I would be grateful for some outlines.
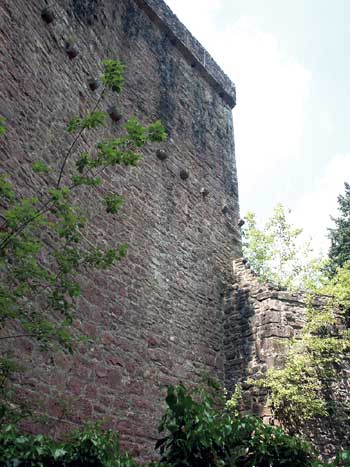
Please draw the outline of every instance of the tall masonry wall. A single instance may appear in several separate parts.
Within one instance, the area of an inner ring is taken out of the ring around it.
[[[30,164],[39,157],[56,169],[71,141],[64,128],[71,117],[91,109],[100,92],[88,88],[88,78],[100,76],[103,58],[117,58],[126,64],[125,89],[117,104],[123,116],[120,124],[111,122],[106,134],[117,135],[119,126],[134,114],[145,124],[160,118],[166,126],[169,137],[162,147],[169,157],[164,161],[158,160],[154,149],[145,149],[140,167],[129,169],[119,168],[106,174],[105,183],[124,196],[124,206],[119,217],[111,221],[103,216],[99,199],[84,191],[78,202],[90,209],[92,220],[89,236],[99,245],[112,240],[129,243],[128,257],[106,272],[81,277],[84,295],[80,298],[77,325],[92,339],[93,344],[83,344],[72,357],[64,353],[41,354],[35,343],[24,338],[18,339],[11,349],[18,352],[28,370],[18,381],[18,397],[33,399],[38,413],[47,413],[47,430],[58,435],[89,419],[100,419],[121,432],[123,445],[146,458],[153,448],[166,387],[181,380],[191,384],[197,382],[204,371],[208,371],[223,380],[224,368],[223,329],[223,284],[231,273],[231,260],[240,255],[240,238],[238,226],[238,201],[231,108],[235,105],[235,88],[208,54],[176,18],[162,0],[58,0],[51,3],[56,19],[47,25],[40,16],[46,4],[44,0],[1,0],[0,5],[0,114],[7,118],[7,132],[0,146],[1,173],[8,173],[22,195],[43,190],[45,181],[30,171]],[[80,53],[72,61],[66,54],[65,41],[73,39]],[[114,97],[106,97],[102,103],[102,109],[114,104]],[[87,135],[79,149],[87,148],[92,140]],[[190,176],[185,181],[179,175],[183,168]],[[29,428],[34,431],[40,427],[32,421]],[[203,197],[203,189],[210,193]]]

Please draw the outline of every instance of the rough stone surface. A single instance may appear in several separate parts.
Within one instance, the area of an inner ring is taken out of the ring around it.
[[[192,68],[196,67],[202,76],[217,89],[220,96],[233,108],[236,103],[236,96],[235,87],[231,80],[226,76],[209,54],[184,26],[172,12],[168,6],[161,0],[136,0],[139,6],[145,10],[149,15],[157,21],[159,25],[167,34],[173,44],[177,47],[190,62]]]
[[[72,140],[64,130],[69,119],[92,108],[101,91],[98,81],[102,58],[118,58],[126,64],[126,85],[122,97],[107,96],[102,103],[102,110],[116,106],[120,122],[110,120],[106,135],[115,135],[130,116],[135,115],[145,124],[161,118],[170,138],[158,148],[145,149],[140,167],[132,169],[119,168],[106,174],[105,185],[125,196],[121,215],[113,220],[104,218],[98,197],[84,190],[76,200],[91,211],[90,238],[99,245],[112,242],[130,244],[127,258],[107,272],[81,277],[84,293],[80,301],[76,326],[90,336],[93,344],[82,345],[73,356],[63,353],[41,354],[35,342],[20,338],[13,347],[29,370],[17,380],[17,397],[24,400],[32,399],[37,414],[48,414],[46,432],[59,436],[90,419],[98,419],[121,433],[123,446],[144,460],[152,456],[166,388],[182,380],[189,385],[196,384],[205,370],[218,377],[231,391],[237,382],[261,375],[271,366],[280,366],[283,361],[282,341],[298,334],[304,325],[305,300],[301,294],[290,294],[259,283],[253,273],[239,260],[234,261],[234,281],[232,286],[232,259],[240,256],[239,210],[231,109],[235,103],[235,87],[212,59],[161,0],[59,0],[51,4],[53,21],[43,20],[42,12],[49,2],[29,0],[1,0],[0,5],[0,114],[6,117],[8,130],[0,148],[1,173],[8,173],[22,195],[44,190],[45,180],[32,173],[30,166],[34,159],[44,159],[53,169],[57,168]],[[309,433],[324,452],[331,452],[341,435],[332,420],[324,420],[320,426],[310,427]],[[245,407],[269,419],[265,393],[255,393],[245,386]],[[344,385],[337,389],[339,397],[348,397],[348,372],[344,368]],[[26,427],[34,432],[43,430],[42,422],[31,421]],[[74,47],[78,55],[68,57],[67,42]],[[82,150],[88,147],[92,137],[88,136],[79,144]],[[180,177],[182,170],[189,175],[185,180]],[[0,351],[6,350],[2,342]]]
[[[100,76],[102,58],[119,58],[127,65],[125,91],[116,104],[123,118],[120,123],[110,121],[107,134],[118,135],[118,128],[133,114],[146,124],[161,117],[170,136],[161,148],[169,155],[163,162],[157,158],[156,149],[146,149],[139,168],[110,171],[105,178],[106,185],[124,195],[124,207],[119,217],[113,220],[104,218],[98,198],[84,190],[78,199],[82,206],[90,206],[92,220],[90,237],[100,245],[106,241],[127,242],[130,246],[127,258],[106,273],[81,277],[84,293],[80,301],[77,326],[91,337],[93,344],[84,345],[72,356],[61,353],[50,355],[40,353],[35,343],[24,339],[17,341],[15,348],[30,369],[18,383],[18,397],[33,400],[38,413],[49,413],[47,431],[59,435],[89,419],[99,419],[121,432],[123,445],[146,459],[152,453],[166,388],[176,382],[196,383],[205,370],[224,380],[222,284],[231,273],[231,259],[240,255],[239,217],[231,109],[234,103],[234,88],[210,57],[160,1],[108,0],[58,0],[52,4],[55,20],[48,24],[40,17],[45,1],[3,0],[0,4],[0,113],[6,117],[8,130],[0,146],[1,172],[9,173],[22,195],[44,190],[44,180],[30,170],[31,163],[39,157],[55,169],[72,139],[63,131],[69,119],[92,108],[101,89],[92,90],[89,83]],[[79,53],[70,60],[65,49],[66,43],[73,41]],[[116,103],[114,96],[107,96],[101,106],[105,109]],[[178,175],[184,168],[191,176],[183,181]],[[43,427],[32,422],[28,428],[35,432]],[[89,135],[80,145],[83,150],[91,140]],[[205,189],[211,194],[203,198],[201,188]],[[193,56],[200,64],[191,67]]]
[[[248,378],[257,379],[264,375],[269,368],[278,368],[283,366],[286,348],[283,342],[287,339],[297,337],[305,324],[306,298],[303,293],[292,293],[275,289],[271,286],[260,283],[251,269],[245,265],[241,258],[233,261],[233,272],[234,280],[232,288],[226,295],[224,308],[225,318],[224,328],[225,332],[224,342],[225,362],[225,385],[231,393],[236,383],[241,382],[244,390],[243,395],[243,406],[246,411],[255,413],[263,418],[268,423],[278,423],[272,417],[266,401],[266,392],[245,384]],[[340,414],[346,417],[341,420],[334,417],[326,417],[319,421],[303,427],[303,432],[328,459],[340,448],[349,449],[349,414]],[[333,387],[330,396],[333,401],[349,401],[349,368],[340,369],[342,377],[337,385]],[[323,300],[320,296],[315,304],[322,307]]]

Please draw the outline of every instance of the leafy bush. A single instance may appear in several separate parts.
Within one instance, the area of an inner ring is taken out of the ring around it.
[[[348,264],[342,268],[338,268],[336,274],[330,279],[324,277],[314,288],[316,294],[323,295],[324,302],[321,308],[314,307],[315,295],[310,295],[305,325],[299,337],[290,341],[283,368],[279,369],[270,368],[263,378],[258,381],[250,380],[249,382],[265,388],[268,392],[270,405],[274,415],[290,433],[300,433],[307,421],[331,415],[336,419],[344,418],[349,421],[349,396],[338,397],[334,389],[337,385],[341,385],[344,374],[340,369],[348,367],[350,359],[350,332],[348,324],[348,318],[350,302],[350,270]]]
[[[121,454],[120,449],[118,435],[110,430],[104,431],[100,429],[97,425],[90,425],[83,432],[74,434],[69,440],[64,443],[56,442],[49,438],[42,435],[33,436],[21,434],[13,425],[8,425],[0,434],[0,465],[8,467],[79,467],[87,466],[102,467],[135,467],[138,465],[126,454]]]
[[[264,425],[260,419],[254,416],[238,416],[230,409],[216,409],[214,401],[207,391],[200,389],[190,392],[182,385],[169,388],[166,400],[168,407],[162,419],[159,429],[164,435],[156,444],[156,448],[160,450],[161,460],[147,465],[150,467],[218,467],[222,466],[233,467],[295,467],[350,466],[350,452],[343,451],[339,454],[334,464],[324,464],[316,459],[315,454],[309,444],[296,437],[287,436],[282,429]],[[127,454],[121,453],[118,435],[110,430],[103,430],[96,424],[87,426],[84,431],[75,433],[64,442],[57,442],[42,435],[34,436],[22,433],[13,425],[9,425],[0,431],[0,465],[6,467],[81,467],[85,466],[104,467],[136,467],[140,466]]]
[[[273,466],[312,466],[313,452],[308,444],[296,437],[287,436],[281,429],[265,425],[259,418],[252,416],[236,416],[228,410],[218,411],[214,408],[213,401],[206,391],[197,389],[193,398],[183,385],[169,388],[166,400],[168,407],[160,426],[160,431],[167,430],[166,436],[159,440],[156,447],[160,449],[162,460],[166,465],[181,467],[189,466],[198,467],[230,466],[234,467]]]

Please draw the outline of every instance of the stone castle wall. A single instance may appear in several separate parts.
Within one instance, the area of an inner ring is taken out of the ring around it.
[[[161,118],[170,136],[162,147],[169,157],[164,161],[159,160],[154,149],[146,149],[139,167],[131,169],[120,168],[107,174],[105,182],[125,196],[121,214],[113,220],[104,218],[98,199],[85,191],[78,200],[82,206],[88,206],[92,214],[90,237],[101,246],[105,240],[129,243],[128,257],[106,272],[81,277],[84,292],[80,300],[78,325],[94,342],[83,346],[72,356],[63,353],[41,354],[34,342],[20,338],[13,346],[29,369],[18,385],[18,396],[35,401],[37,413],[49,413],[47,431],[58,434],[70,430],[88,419],[100,419],[121,432],[123,444],[136,453],[152,452],[166,387],[181,380],[189,384],[196,383],[205,370],[223,380],[224,369],[222,284],[230,274],[232,257],[239,257],[238,200],[231,109],[235,102],[234,87],[212,59],[161,1],[151,0],[59,0],[53,3],[55,20],[47,25],[40,16],[46,4],[44,0],[3,0],[0,4],[0,113],[7,118],[7,132],[0,146],[1,172],[8,173],[22,195],[40,191],[45,181],[29,169],[34,159],[42,159],[55,169],[72,140],[63,130],[70,118],[91,108],[100,91],[89,90],[88,79],[101,73],[101,59],[118,58],[126,64],[125,89],[117,104],[123,115],[121,125],[134,114],[145,124]],[[65,42],[73,37],[80,54],[71,61],[65,52]],[[118,124],[111,122],[107,134],[118,135]],[[103,100],[102,109],[114,103],[114,96]],[[87,135],[79,149],[85,149],[92,140]],[[184,169],[190,175],[185,181],[179,174]],[[33,424],[29,428],[35,431],[39,427]],[[203,197],[203,188],[210,194]]]
[[[89,237],[99,245],[113,241],[130,244],[127,257],[108,272],[81,277],[84,292],[79,304],[78,327],[91,338],[92,343],[81,346],[73,356],[63,353],[41,354],[34,341],[19,339],[12,346],[28,369],[18,380],[18,397],[33,400],[37,414],[47,414],[47,431],[58,436],[91,419],[98,419],[121,433],[123,445],[144,459],[152,455],[167,385],[181,381],[194,385],[206,371],[222,380],[231,392],[237,382],[260,376],[270,367],[282,365],[284,347],[282,341],[298,334],[304,325],[305,297],[301,294],[290,294],[259,283],[254,275],[240,260],[241,248],[238,224],[239,210],[231,109],[235,103],[235,88],[209,55],[161,0],[59,0],[54,3],[55,20],[47,25],[40,16],[46,1],[4,0],[0,3],[0,114],[6,117],[8,130],[0,147],[1,173],[8,173],[22,195],[42,190],[46,180],[32,173],[30,166],[34,159],[42,159],[55,169],[72,140],[63,129],[71,117],[91,109],[100,92],[89,90],[88,79],[100,76],[103,58],[118,58],[126,64],[125,89],[117,104],[123,116],[119,124],[111,122],[106,134],[115,135],[130,116],[135,115],[145,124],[161,118],[170,137],[162,146],[167,155],[167,160],[158,160],[155,148],[145,149],[140,167],[131,169],[119,168],[106,174],[105,183],[125,196],[122,212],[114,219],[106,219],[102,214],[100,200],[85,191],[78,198],[82,206],[90,207],[92,222]],[[246,387],[244,407],[269,419],[265,396]],[[325,451],[338,435],[326,419],[327,433],[319,429],[317,442]],[[65,42],[73,38],[80,54],[71,61],[65,52]],[[115,97],[108,95],[102,103],[102,110],[115,103]],[[81,144],[80,150],[86,149],[93,140],[88,135]],[[42,430],[42,422],[27,425],[33,431]],[[183,169],[190,175],[185,181],[179,176]],[[0,352],[8,349],[1,340]],[[232,287],[232,258],[234,266]]]
[[[226,294],[224,307],[225,317],[225,334],[224,341],[225,363],[225,385],[231,393],[238,382],[242,383],[243,393],[243,404],[244,410],[261,416],[267,423],[278,424],[273,418],[267,403],[266,392],[246,383],[248,379],[258,379],[264,375],[269,368],[282,368],[286,351],[285,341],[298,336],[305,324],[307,301],[304,293],[292,293],[276,289],[271,285],[260,283],[254,273],[242,259],[235,259],[233,263],[233,285]],[[302,429],[306,438],[312,441],[327,459],[333,455],[341,448],[350,449],[348,433],[350,429],[349,418],[349,413],[340,408],[329,416],[305,425]],[[336,401],[343,403],[349,400],[349,367],[338,369],[341,377],[338,383],[333,386],[332,392],[329,396],[335,407],[339,406]],[[314,306],[321,307],[326,297],[319,297],[314,302]]]

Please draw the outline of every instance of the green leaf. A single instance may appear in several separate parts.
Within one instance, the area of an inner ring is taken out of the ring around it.
[[[104,126],[107,116],[106,112],[97,111],[93,111],[83,118],[76,116],[71,119],[68,124],[67,129],[68,133],[75,133],[80,130],[87,129],[95,129]]]
[[[68,451],[63,448],[58,448],[53,451],[53,457],[56,461],[57,460],[62,457],[66,455]]]
[[[99,111],[95,111],[90,113],[87,117],[83,118],[80,123],[80,127],[83,129],[95,129],[99,127],[103,127],[105,123],[107,116],[108,115],[104,112]]]
[[[145,128],[140,125],[140,124],[136,118],[137,117],[133,117],[129,119],[125,125],[125,129],[126,129],[130,138],[137,148],[138,147],[143,147],[147,140],[147,133]]]
[[[123,198],[121,195],[111,194],[109,195],[108,195],[104,198],[104,202],[106,207],[106,212],[108,213],[115,214],[119,211],[123,204]]]
[[[6,131],[6,127],[5,123],[6,121],[5,117],[1,116],[0,117],[0,136],[2,136]]]
[[[118,260],[119,260],[126,256],[128,248],[128,245],[126,244],[121,244],[119,247],[118,256]]]
[[[87,168],[91,166],[93,161],[89,153],[88,152],[85,152],[81,153],[80,157],[76,163],[76,166],[79,173],[81,174],[84,172],[85,168]]]
[[[47,173],[51,170],[50,169],[43,161],[38,161],[40,160],[36,161],[32,164],[32,168],[34,172],[41,173]]]
[[[125,67],[122,63],[117,60],[106,59],[103,60],[104,72],[102,76],[102,81],[105,86],[115,92],[120,93],[122,90],[124,82],[124,73]]]
[[[99,177],[92,177],[79,175],[76,175],[72,176],[72,182],[77,186],[81,185],[90,186],[97,186],[101,185],[102,181],[103,180]]]
[[[0,196],[9,200],[14,200],[15,198],[15,193],[10,182],[7,181],[7,176],[5,175],[0,175]]]
[[[74,117],[72,117],[69,122],[67,128],[68,133],[72,134],[73,133],[77,132],[80,129],[82,120],[80,117],[76,116]]]
[[[167,134],[161,121],[157,119],[157,121],[148,126],[148,137],[151,142],[160,142],[164,141],[167,137]]]
[[[51,189],[50,188],[49,193],[51,197],[54,201],[61,201],[67,198],[70,192],[70,190],[68,187],[64,187],[60,189]]]

